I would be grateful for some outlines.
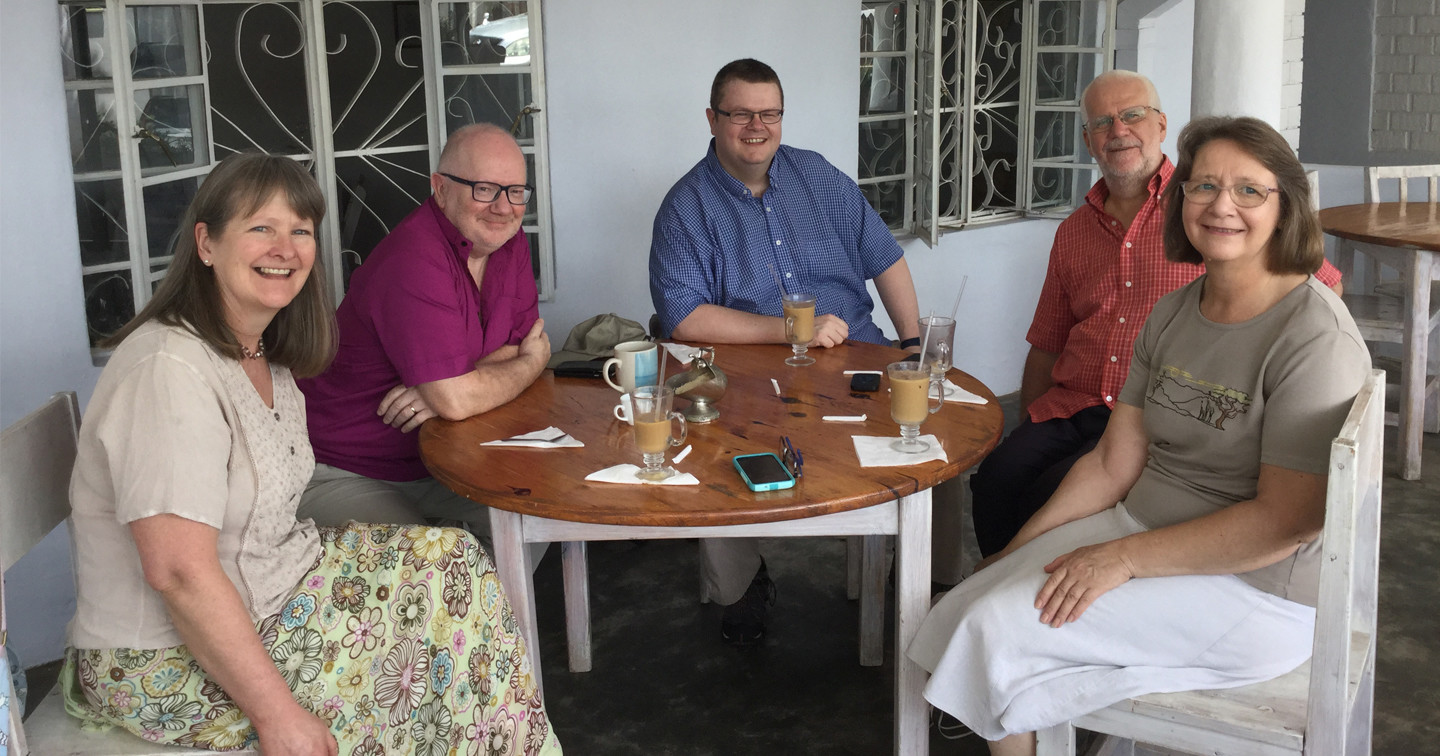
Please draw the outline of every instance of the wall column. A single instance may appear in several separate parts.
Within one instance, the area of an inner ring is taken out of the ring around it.
[[[1265,120],[1278,130],[1284,128],[1282,116],[1282,88],[1284,76],[1285,3],[1278,0],[1206,0],[1195,3],[1194,44],[1192,63],[1191,118],[1213,115],[1249,115]]]

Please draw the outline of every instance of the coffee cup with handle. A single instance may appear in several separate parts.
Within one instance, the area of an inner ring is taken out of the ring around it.
[[[656,385],[658,378],[658,348],[656,344],[648,341],[629,341],[615,346],[615,356],[607,360],[602,367],[602,375],[606,382],[618,391],[632,394],[637,386]],[[612,379],[612,366],[616,375]]]

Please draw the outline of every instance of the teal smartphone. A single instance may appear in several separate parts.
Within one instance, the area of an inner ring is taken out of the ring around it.
[[[775,453],[758,453],[756,454],[738,455],[733,458],[734,465],[749,489],[753,491],[769,491],[792,488],[795,484],[795,478]]]

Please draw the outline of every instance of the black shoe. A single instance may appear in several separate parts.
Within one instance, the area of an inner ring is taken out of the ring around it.
[[[729,644],[742,647],[751,645],[763,638],[766,632],[766,621],[769,607],[775,605],[777,590],[762,561],[761,567],[744,594],[738,601],[725,607],[721,625],[722,639]]]

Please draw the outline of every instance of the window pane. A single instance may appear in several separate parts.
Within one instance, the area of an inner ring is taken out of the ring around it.
[[[901,51],[907,49],[906,6],[905,2],[863,2],[861,13],[861,52]]]
[[[105,31],[106,27],[102,3],[60,7],[60,34],[62,69],[66,81],[109,79],[113,73]]]
[[[201,71],[197,9],[193,6],[133,6],[128,9],[127,20],[132,36],[130,50],[133,79],[143,79],[198,75]]]
[[[205,148],[204,87],[198,84],[182,87],[169,87],[135,91],[135,104],[137,115],[136,131],[142,169],[158,169],[147,174],[208,164],[208,152]]]
[[[195,195],[200,181],[198,177],[145,186],[143,190],[148,252],[151,259],[167,257],[171,254],[176,236],[181,230],[179,226],[181,217]]]
[[[1068,207],[1078,202],[1088,190],[1092,175],[1090,171],[1048,167],[1034,169],[1032,173],[1032,209],[1042,209],[1048,207]]]
[[[1079,103],[1081,88],[1081,70],[1082,56],[1068,53],[1040,53],[1036,58],[1036,86],[1035,95],[1037,103],[1044,104]],[[1093,78],[1093,73],[1084,79]]]
[[[864,179],[882,176],[904,175],[909,172],[906,162],[907,128],[903,119],[861,123],[859,127],[859,157],[858,178]]]
[[[1014,209],[1017,205],[1017,168],[1018,154],[1017,129],[1018,106],[1003,106],[976,110],[974,117],[974,143],[970,209],[974,211],[993,208]]]
[[[338,157],[335,162],[341,239],[339,248],[355,252],[344,256],[344,266],[347,271],[358,265],[395,226],[430,195],[429,178],[430,171],[428,149],[423,148],[415,151],[362,157]]]
[[[529,26],[526,2],[475,2],[471,3],[440,3],[437,7],[440,23],[440,40],[443,65],[487,64],[522,65],[530,63]]]
[[[123,183],[119,180],[76,183],[76,204],[82,265],[86,267],[126,261],[128,257],[128,235],[125,229],[125,213]]]
[[[1101,47],[1103,43],[1104,23],[1103,3],[1081,0],[1040,0],[1036,6],[1037,40],[1042,47],[1065,46]]]
[[[879,58],[861,57],[860,114],[898,113],[909,110],[908,75],[905,58]]]
[[[246,149],[258,149],[271,154],[309,154],[312,150],[311,120],[308,105],[308,81],[302,49],[305,41],[299,21],[300,7],[294,3],[244,5],[223,3],[206,5],[205,14],[210,104],[217,160]],[[338,53],[326,56],[333,89],[347,93],[356,85],[350,83],[368,73],[371,59],[378,56],[382,65],[394,59],[359,41],[372,39],[369,32],[343,26],[331,29],[332,16],[348,18],[356,14],[332,13],[326,5],[326,33],[333,39],[345,35],[349,42]],[[334,117],[339,118],[344,106],[337,95],[331,105]],[[369,57],[357,61],[355,51],[368,48]],[[375,3],[359,3],[367,9]]]
[[[80,174],[101,171],[115,171],[120,170],[118,132],[115,120],[115,98],[113,90],[79,90],[66,93],[71,154],[74,171]]]
[[[532,101],[530,75],[523,73],[455,76],[444,77],[446,124],[447,134],[464,125],[486,122],[496,124],[508,129],[518,120],[520,128],[517,139],[533,139],[533,119],[520,114]]]
[[[1083,144],[1081,133],[1080,114],[1074,111],[1040,111],[1035,114],[1034,125],[1034,157],[1039,160],[1082,160],[1088,154]]]
[[[859,188],[870,204],[891,229],[899,229],[904,226],[905,188],[906,182],[902,180],[863,185]]]
[[[83,283],[86,313],[91,347],[97,346],[99,341],[115,333],[134,316],[135,310],[129,270],[84,275]]]

